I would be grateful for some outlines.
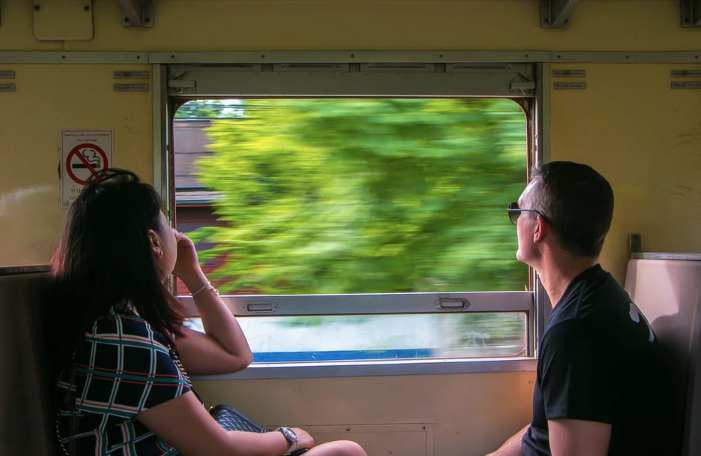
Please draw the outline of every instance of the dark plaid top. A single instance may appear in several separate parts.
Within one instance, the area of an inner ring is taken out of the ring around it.
[[[134,418],[138,413],[190,391],[190,386],[171,358],[168,339],[162,334],[155,332],[147,322],[132,312],[112,308],[108,315],[97,320],[75,352],[72,369],[62,371],[56,390],[56,399],[59,411],[59,431],[65,446],[72,456],[96,455],[143,456],[178,455],[178,452]]]

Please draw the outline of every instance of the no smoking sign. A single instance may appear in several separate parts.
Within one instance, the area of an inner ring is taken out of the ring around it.
[[[90,177],[97,174],[101,171],[112,166],[112,130],[69,130],[62,132],[61,153],[61,182],[62,208],[67,209],[77,197]]]

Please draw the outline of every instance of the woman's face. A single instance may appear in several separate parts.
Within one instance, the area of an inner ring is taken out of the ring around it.
[[[163,252],[163,256],[157,255],[156,257],[156,261],[164,280],[172,273],[177,260],[177,249],[176,232],[169,225],[163,213],[161,211],[159,218],[159,229],[155,234],[157,237],[159,245],[159,249]]]

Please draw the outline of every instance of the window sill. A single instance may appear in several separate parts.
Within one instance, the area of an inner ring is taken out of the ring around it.
[[[440,374],[488,373],[501,372],[535,372],[537,362],[536,358],[521,357],[510,358],[450,359],[418,360],[394,360],[315,363],[254,363],[245,370],[232,374],[205,376],[193,376],[193,381],[208,381],[231,380],[340,377],[386,376]]]

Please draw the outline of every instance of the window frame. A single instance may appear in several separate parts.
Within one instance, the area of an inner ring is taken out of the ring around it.
[[[278,61],[261,62],[248,53],[228,53],[224,56],[186,54],[177,58],[162,56],[163,64],[154,64],[154,87],[161,87],[154,97],[154,124],[159,126],[154,133],[154,182],[161,191],[168,219],[174,220],[175,208],[173,137],[172,127],[174,115],[180,105],[191,100],[209,98],[340,98],[351,97],[444,98],[500,97],[513,99],[521,105],[526,116],[527,140],[526,168],[542,161],[546,144],[539,133],[547,124],[543,86],[548,80],[549,65],[537,63],[531,58],[521,58],[515,63],[500,59],[499,53],[478,60],[440,61],[432,54],[394,52],[364,63],[349,61],[347,53],[309,52],[305,53],[277,53]],[[514,311],[526,312],[527,356],[510,358],[476,358],[383,360],[306,363],[255,363],[242,372],[230,375],[204,377],[199,379],[216,380],[235,378],[292,378],[311,377],[533,371],[539,336],[549,309],[547,298],[535,272],[529,268],[529,291],[442,293],[222,296],[225,303],[236,316],[371,315],[455,313]],[[469,304],[464,309],[440,308],[439,300],[464,300]],[[189,316],[196,316],[196,310],[190,297],[180,297]],[[270,310],[255,310],[260,303]],[[512,52],[500,57],[514,57]]]
[[[530,364],[533,348],[531,323],[534,318],[533,293],[528,291],[507,291],[502,292],[422,293],[311,295],[236,295],[220,296],[226,305],[237,317],[258,316],[295,316],[445,314],[488,312],[522,312],[526,314],[526,335],[528,356],[516,357],[440,358],[364,360],[329,362],[254,363],[244,371],[233,375],[210,376],[197,378],[212,380],[232,378],[270,378],[391,375],[517,371],[530,371],[536,367]],[[198,317],[197,310],[191,297],[181,296],[177,298],[182,304],[187,317]],[[465,308],[441,307],[440,302],[453,302],[465,301]],[[270,310],[258,310],[264,306],[270,306]]]

